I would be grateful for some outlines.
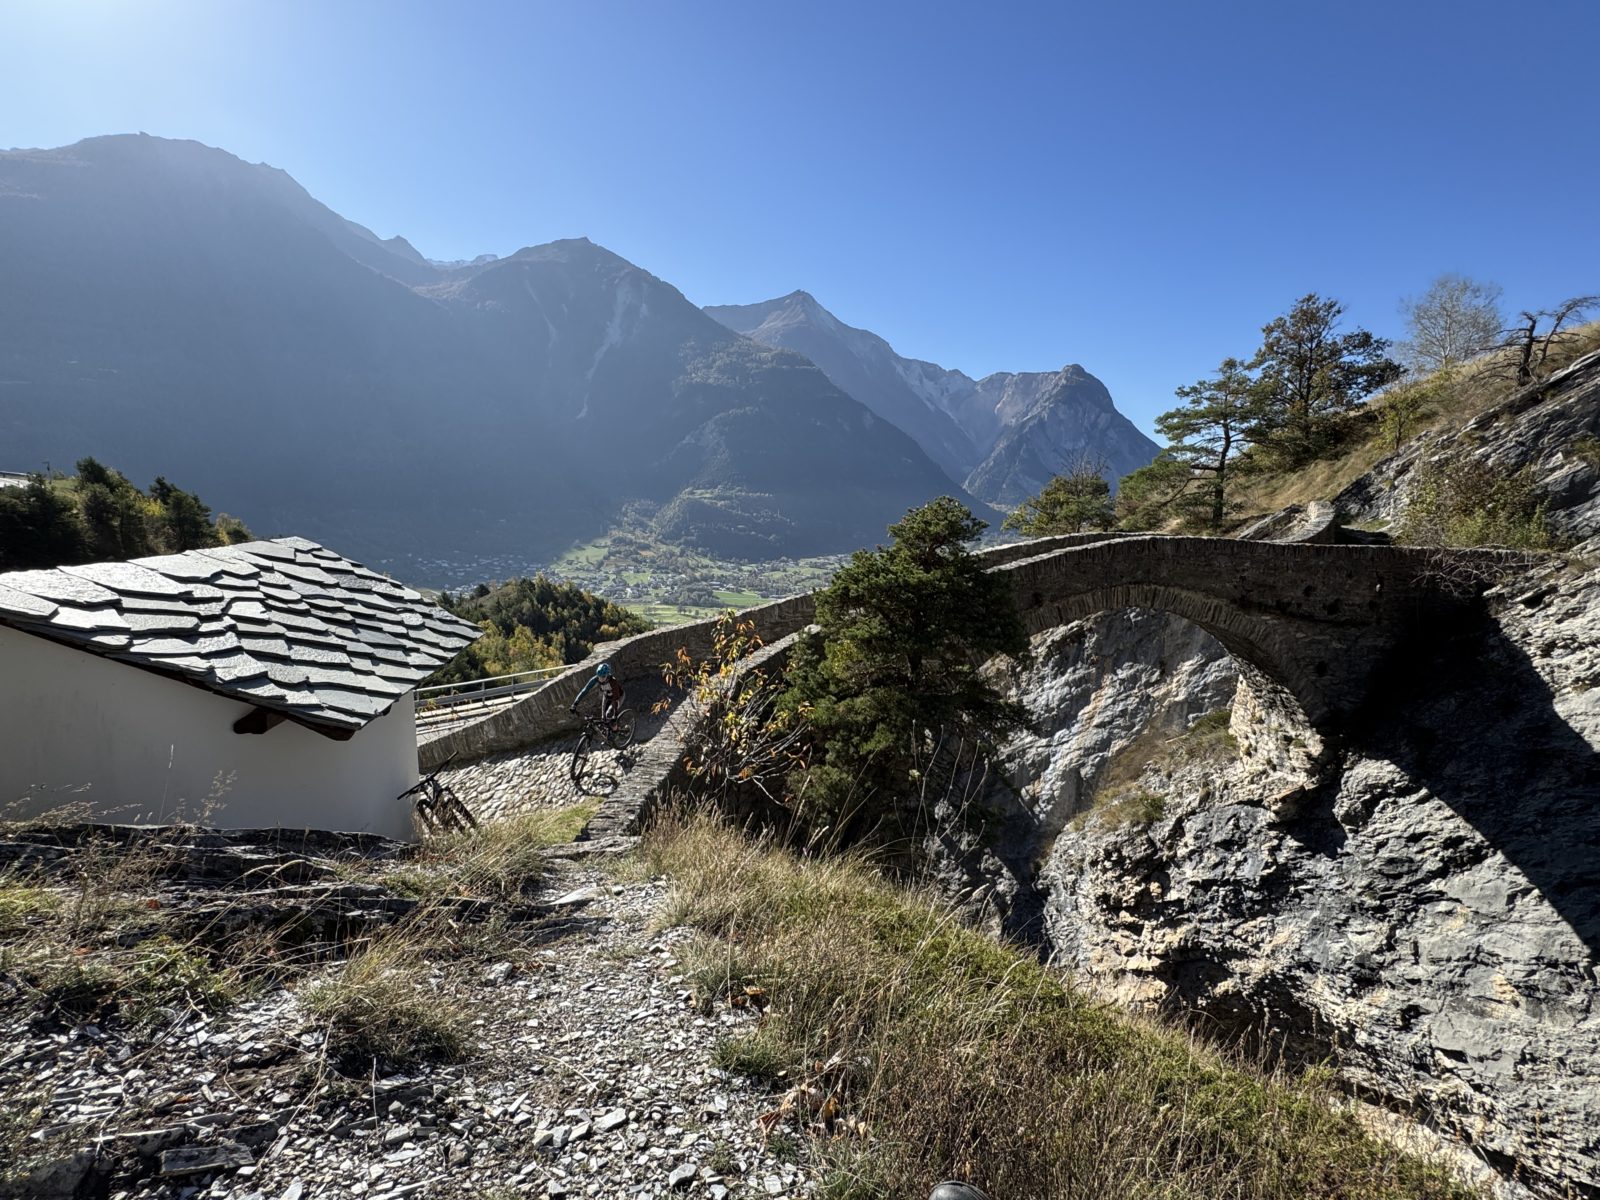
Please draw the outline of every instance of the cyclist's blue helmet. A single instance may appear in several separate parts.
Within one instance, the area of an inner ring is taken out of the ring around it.
[[[600,677],[609,677],[612,673],[612,669],[609,663],[601,663],[598,667],[596,673]]]

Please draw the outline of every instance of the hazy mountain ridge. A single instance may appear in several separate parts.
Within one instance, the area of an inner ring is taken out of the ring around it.
[[[960,428],[937,398],[937,387],[911,369],[880,336],[841,323],[805,291],[797,291],[785,297],[749,306],[709,306],[705,311],[722,324],[763,344],[795,350],[817,364],[837,387],[908,433],[955,481],[961,480],[980,457],[969,436]],[[934,364],[916,364],[940,372]]]
[[[1057,372],[989,376],[979,382],[975,394],[990,402],[1001,427],[984,461],[966,477],[965,486],[980,497],[1010,506],[1038,493],[1053,476],[1083,460],[1104,462],[1113,488],[1121,477],[1149,463],[1160,449],[1119,412],[1102,382],[1074,363]]]
[[[0,152],[0,436],[10,469],[65,463],[110,446],[135,478],[179,473],[220,505],[268,532],[300,532],[369,559],[417,563],[440,550],[550,554],[605,530],[628,504],[659,511],[659,532],[691,538],[712,553],[766,556],[842,550],[874,541],[906,508],[954,488],[908,436],[875,417],[800,356],[741,338],[710,318],[664,281],[582,238],[457,265],[432,264],[401,238],[382,239],[317,202],[285,173],[205,146],[138,135],[92,139],[60,150]]]
[[[705,311],[730,328],[765,344],[790,348],[806,355],[842,390],[910,433],[950,477],[981,498],[1010,506],[1039,491],[1053,475],[1084,457],[1105,460],[1112,482],[1152,460],[1159,448],[1117,411],[1105,386],[1076,363],[1057,372],[995,373],[976,380],[958,370],[901,356],[880,336],[845,324],[803,290],[757,304],[708,306]]]

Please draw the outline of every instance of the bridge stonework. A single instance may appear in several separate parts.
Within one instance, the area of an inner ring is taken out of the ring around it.
[[[1367,703],[1375,675],[1412,641],[1433,636],[1454,612],[1468,607],[1486,581],[1515,559],[1503,553],[1386,546],[1258,542],[1196,537],[1136,536],[1054,549],[992,568],[1010,581],[1019,611],[1031,634],[1105,611],[1134,607],[1174,613],[1207,631],[1228,650],[1259,697],[1292,700],[1295,717],[1324,737],[1344,731]]]
[[[1383,669],[1414,640],[1436,636],[1454,612],[1466,610],[1487,581],[1515,563],[1515,556],[1492,552],[1358,545],[1290,543],[1156,535],[1087,534],[1037,539],[981,552],[990,570],[1006,579],[1030,634],[1109,610],[1141,608],[1173,613],[1209,632],[1234,656],[1245,684],[1242,709],[1250,709],[1253,750],[1297,771],[1314,769],[1358,717]],[[419,750],[420,767],[429,771],[453,755],[461,763],[536,744],[578,727],[567,708],[600,661],[610,661],[627,684],[653,682],[681,647],[697,658],[710,653],[715,619],[653,631],[604,646],[523,700],[475,723],[431,738]],[[807,593],[739,612],[770,646],[805,628],[814,618],[814,598]],[[685,715],[656,736],[663,744],[648,757],[667,763],[681,753],[681,739],[694,725]],[[609,825],[632,826],[636,815],[615,813],[609,801],[604,810]]]

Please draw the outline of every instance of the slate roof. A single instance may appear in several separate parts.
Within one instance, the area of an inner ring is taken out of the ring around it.
[[[300,723],[349,731],[363,727],[482,633],[475,626],[444,611],[424,596],[304,538],[282,538],[134,560],[0,574],[0,624],[191,682],[224,696],[281,712]]]

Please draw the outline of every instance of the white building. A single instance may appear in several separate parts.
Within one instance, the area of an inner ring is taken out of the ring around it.
[[[0,574],[0,816],[14,819],[53,814],[80,819],[136,823],[184,820],[225,828],[283,827],[370,831],[396,837],[412,837],[410,807],[395,798],[418,780],[413,690],[422,679],[478,636],[480,631],[418,594],[304,539],[288,538],[144,559]]]

